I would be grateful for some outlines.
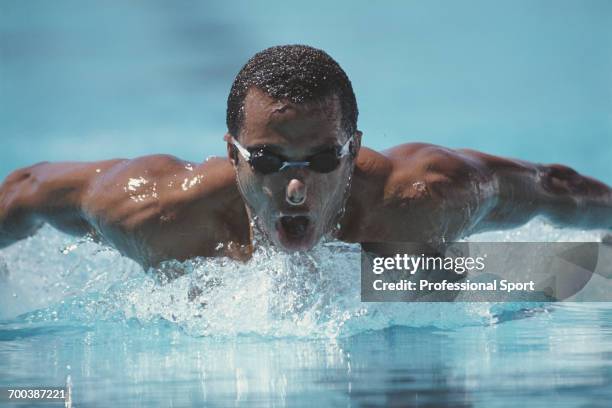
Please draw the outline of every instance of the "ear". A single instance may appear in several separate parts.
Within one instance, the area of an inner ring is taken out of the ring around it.
[[[235,166],[237,165],[237,154],[236,148],[232,145],[231,140],[231,136],[228,132],[224,135],[224,139],[226,142],[227,157],[230,162]]]

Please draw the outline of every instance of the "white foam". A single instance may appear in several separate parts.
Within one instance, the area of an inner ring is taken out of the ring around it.
[[[264,336],[334,337],[398,325],[417,327],[433,326],[443,328],[488,324],[494,321],[493,305],[486,303],[361,303],[360,298],[360,246],[334,242],[322,243],[308,253],[286,254],[261,245],[247,264],[224,259],[200,258],[181,263],[171,262],[164,264],[164,270],[181,269],[185,275],[166,283],[142,271],[138,265],[114,251],[85,240],[75,240],[45,226],[36,236],[0,251],[0,317],[6,319],[25,313],[28,320],[70,320],[91,323],[102,320],[136,321],[142,324],[154,324],[161,319],[173,322],[193,335],[231,336],[243,334],[254,334]],[[595,241],[601,238],[601,232],[554,229],[538,219],[523,227],[509,231],[479,234],[470,239],[480,241]]]

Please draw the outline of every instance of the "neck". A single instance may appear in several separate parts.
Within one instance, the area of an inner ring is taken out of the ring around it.
[[[377,227],[377,211],[384,200],[384,191],[387,180],[392,170],[389,160],[381,154],[368,148],[362,147],[357,157],[351,179],[350,188],[347,192],[345,207],[340,222],[341,226],[337,238],[347,242],[362,242],[367,240],[369,236],[367,232],[371,227]]]

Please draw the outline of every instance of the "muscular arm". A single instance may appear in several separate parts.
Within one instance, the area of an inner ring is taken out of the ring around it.
[[[101,171],[107,169],[119,161],[107,161],[96,163],[41,163],[15,171],[8,176],[0,186],[0,248],[5,247],[19,240],[26,238],[34,233],[45,223],[49,223],[59,230],[74,235],[83,235],[91,230],[85,218],[82,209],[82,199],[90,184],[99,176]]]
[[[569,167],[557,164],[547,165],[537,164],[501,158],[477,152],[464,150],[460,152],[469,160],[474,160],[478,169],[490,180],[493,191],[491,207],[487,214],[475,227],[478,231],[513,227],[523,224],[536,215],[542,216],[559,226],[593,229],[612,229],[612,189],[602,182],[580,174]]]
[[[9,176],[0,187],[0,249],[34,233],[42,224],[47,223],[64,232],[75,235],[94,234],[95,238],[118,249],[121,253],[135,260],[145,267],[152,266],[169,259],[183,260],[195,256],[228,256],[243,259],[250,254],[250,230],[247,216],[235,184],[233,169],[226,159],[214,159],[198,165],[164,155],[153,155],[130,160],[116,160],[92,163],[43,163],[16,171]]]
[[[450,241],[482,231],[512,228],[522,225],[536,216],[542,216],[559,226],[600,229],[612,229],[612,190],[605,184],[560,165],[543,165],[501,158],[470,150],[454,150],[427,144],[412,143],[398,146],[380,154],[368,150],[360,152],[351,195],[347,205],[342,238],[351,242],[385,242],[389,241],[418,242]]]

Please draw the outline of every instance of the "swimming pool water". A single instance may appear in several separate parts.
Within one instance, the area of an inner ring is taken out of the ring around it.
[[[348,71],[358,99],[365,145],[379,150],[407,141],[424,141],[535,161],[562,163],[612,184],[612,86],[612,3],[600,1],[388,1],[374,7],[368,2],[310,1],[297,11],[291,2],[185,1],[179,8],[164,1],[135,2],[3,0],[0,5],[0,178],[17,167],[43,160],[92,160],[166,152],[193,161],[224,153],[225,101],[234,75],[250,55],[270,45],[302,42],[326,49]],[[245,265],[224,260],[193,260],[180,265],[188,274],[165,285],[114,251],[45,228],[34,237],[0,251],[0,386],[71,386],[74,406],[165,406],[360,407],[393,406],[432,407],[610,407],[612,399],[612,305],[606,304],[463,303],[459,304],[366,304],[359,301],[359,248],[329,243],[306,255],[288,256],[264,247]],[[600,241],[602,232],[559,230],[537,220],[516,230],[484,234],[471,239],[494,241]]]
[[[608,303],[571,303],[549,304],[527,303],[360,303],[358,247],[351,245],[323,244],[307,255],[289,256],[264,248],[247,265],[225,260],[192,260],[181,265],[189,274],[168,283],[161,282],[112,250],[105,250],[86,240],[76,240],[46,228],[40,234],[0,252],[1,273],[0,306],[0,386],[64,385],[69,375],[74,406],[418,406],[550,406],[608,406],[612,393],[612,309]],[[550,240],[599,240],[599,233],[555,229],[537,220],[517,230],[474,236],[481,240],[535,240],[543,234]],[[204,288],[201,294],[189,296],[194,285]]]
[[[32,327],[16,322],[3,322],[0,329],[1,378],[11,378],[11,385],[63,384],[67,375],[71,375],[74,406],[295,406],[450,406],[454,407],[571,406],[608,407],[612,394],[612,313],[609,307],[570,304],[516,313],[511,321],[486,326],[443,329],[432,327],[396,327],[361,333],[348,338],[330,339],[270,339],[253,336],[219,340],[214,338],[189,336],[170,323],[143,325],[137,322],[105,323],[83,326],[60,323]]]

